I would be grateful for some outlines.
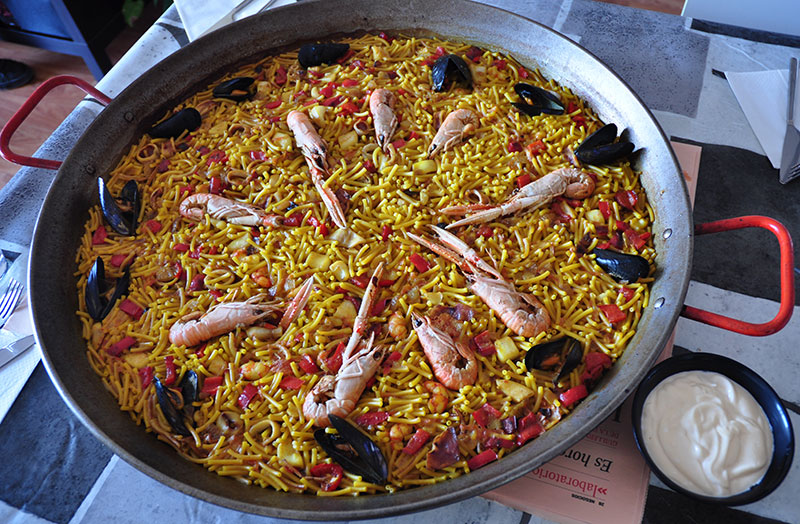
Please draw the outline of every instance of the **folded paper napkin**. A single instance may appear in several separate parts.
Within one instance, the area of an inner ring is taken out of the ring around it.
[[[0,368],[0,423],[2,421],[40,360],[41,352],[37,345]],[[0,332],[0,347],[7,345],[22,337],[34,333],[27,302],[27,298],[23,298],[14,313]]]
[[[207,30],[226,16],[239,5],[244,4],[246,0],[175,0],[175,4],[189,39],[193,41],[203,35]],[[236,14],[236,21],[256,13],[270,1],[268,0],[253,0]],[[278,0],[272,2],[269,9],[293,3],[297,0]]]
[[[783,143],[786,129],[786,121],[788,102],[788,70],[770,70],[753,72],[725,72],[726,77],[736,98],[756,136],[774,168],[780,168]],[[800,119],[800,96],[796,96],[794,116],[796,128]]]

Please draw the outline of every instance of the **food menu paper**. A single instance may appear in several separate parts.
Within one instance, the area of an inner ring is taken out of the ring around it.
[[[636,447],[632,429],[631,414],[632,397],[629,397],[617,411],[585,437],[556,458],[514,481],[482,496],[509,506],[561,523],[625,524],[641,522],[649,483],[650,471]],[[693,203],[697,180],[701,147],[680,143],[671,143],[683,171],[690,197]],[[674,332],[658,361],[671,355],[674,337]]]

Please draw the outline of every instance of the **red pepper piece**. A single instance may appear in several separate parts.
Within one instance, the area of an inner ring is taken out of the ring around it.
[[[507,64],[506,60],[500,59],[498,59],[493,61],[493,65],[499,70],[505,70]]]
[[[391,369],[394,363],[402,359],[402,355],[399,351],[394,351],[387,356],[384,361],[382,371],[384,375],[388,373]]]
[[[185,252],[189,251],[190,247],[188,244],[182,243],[178,243],[173,246],[173,250],[180,252]]]
[[[372,376],[367,382],[365,388],[368,389],[372,388],[372,387],[376,382],[377,380],[375,376]]]
[[[345,102],[340,106],[340,114],[347,116],[348,115],[358,112],[359,107],[349,100]]]
[[[298,390],[303,386],[304,382],[302,379],[292,376],[285,376],[280,383],[279,387],[283,389],[294,390]]]
[[[165,356],[165,378],[163,382],[165,386],[170,386],[174,384],[177,378],[176,374],[176,370],[173,356]]]
[[[113,356],[118,357],[125,351],[137,343],[136,339],[128,335],[116,343],[106,349],[107,353]]]
[[[131,317],[136,320],[140,319],[144,311],[144,309],[134,302],[128,299],[124,299],[126,300],[121,301],[119,305],[120,309]]]
[[[358,86],[359,82],[355,79],[347,78],[342,81],[342,86],[345,87],[351,87]]]
[[[329,227],[324,223],[323,223],[318,226],[318,231],[321,236],[327,236],[329,232]]]
[[[531,414],[521,419],[519,426],[519,432],[515,440],[516,445],[520,446],[529,440],[536,437],[544,432],[544,428],[540,421],[535,418],[535,414]]]
[[[484,52],[479,48],[475,46],[470,46],[465,53],[466,57],[475,63],[479,62]]]
[[[406,143],[407,142],[403,139],[398,139],[392,142],[391,141],[391,145],[395,147],[395,149],[399,149],[403,147]]]
[[[381,234],[382,239],[385,243],[388,240],[393,231],[391,225],[383,225],[382,227]]]
[[[622,206],[627,209],[632,210],[634,209],[638,201],[638,196],[636,192],[631,190],[624,191],[618,191],[615,195],[615,200]]]
[[[126,254],[116,254],[111,256],[110,262],[112,266],[118,267],[122,266],[122,265],[128,257],[128,255]]]
[[[205,163],[209,166],[215,163],[226,163],[228,159],[227,155],[223,151],[215,150],[210,153]]]
[[[502,413],[487,402],[483,405],[481,409],[485,411],[491,416],[496,419],[499,419],[502,414]]]
[[[198,274],[194,276],[189,285],[189,291],[199,291],[205,289],[204,281],[205,277],[203,274]]]
[[[611,213],[612,213],[610,204],[606,201],[599,201],[598,204],[598,208],[602,214],[605,219],[607,220],[611,217]]]
[[[249,152],[249,157],[250,155],[251,160],[258,161],[265,161],[267,157],[265,152],[260,150],[256,151],[255,150]]]
[[[490,226],[486,225],[481,225],[483,226],[479,227],[477,231],[477,235],[482,237],[485,238],[491,238],[493,235],[493,230]]]
[[[268,109],[274,109],[280,107],[282,103],[282,100],[278,99],[280,100],[275,100],[264,104],[264,107]]]
[[[630,301],[634,296],[636,292],[632,289],[624,286],[620,288],[620,295],[621,293],[623,297],[626,302]]]
[[[516,178],[516,184],[519,189],[520,189],[531,182],[531,178],[529,174],[524,174]]]
[[[332,373],[336,373],[342,365],[342,355],[345,348],[346,347],[344,342],[340,342],[335,351],[333,355],[325,360],[326,365]]]
[[[291,216],[284,219],[282,224],[289,227],[295,227],[299,226],[302,222],[302,214],[296,213]]]
[[[188,194],[187,195],[187,196],[193,194],[194,188],[190,185],[185,185],[187,186],[182,186],[180,189],[180,195],[178,196],[183,196],[184,193]]]
[[[336,490],[339,486],[343,477],[344,470],[340,465],[333,463],[324,463],[313,466],[310,470],[310,474],[314,477],[322,479],[321,484],[322,490],[326,492]]]
[[[510,140],[512,141],[509,141],[507,146],[507,150],[509,153],[522,151],[523,149],[522,145],[517,141],[516,141]]]
[[[581,127],[586,128],[587,126],[586,120],[584,116],[578,115],[572,117],[572,120]]]
[[[333,107],[338,105],[341,101],[342,97],[337,95],[332,97],[327,98],[322,101],[321,100],[321,105],[329,107]]]
[[[327,84],[327,85],[320,89],[320,94],[324,97],[329,97],[333,96],[334,89],[334,85],[331,83]]]
[[[305,373],[312,374],[320,372],[320,368],[316,364],[310,356],[310,355],[305,354],[298,363],[298,365]]]
[[[588,390],[583,383],[564,392],[559,395],[559,399],[563,407],[569,407],[573,405],[580,400],[588,396]]]
[[[438,45],[435,51],[435,55],[438,57],[440,57],[446,54],[447,52],[444,47]]]
[[[396,279],[379,279],[378,282],[378,287],[389,287],[393,285],[396,281]]]
[[[223,189],[221,178],[219,176],[215,176],[210,179],[209,186],[209,192],[217,195],[221,194]]]
[[[360,275],[350,279],[351,283],[362,289],[366,289],[370,281],[370,277],[366,275]]]
[[[150,366],[138,369],[139,378],[140,376],[142,390],[146,389],[151,383],[153,379],[154,375],[154,368]]]
[[[495,354],[496,350],[494,343],[491,339],[490,332],[487,330],[477,335],[473,338],[473,342],[477,349],[479,354],[487,357]]]
[[[348,49],[348,51],[342,56],[340,57],[335,61],[339,64],[343,64],[353,56],[355,55],[355,51],[352,49]]]
[[[411,438],[401,452],[412,455],[418,452],[427,442],[430,438],[430,434],[426,430],[422,429],[418,429]]]
[[[309,216],[308,222],[311,226],[316,227],[318,227],[321,223],[316,217],[312,216],[310,218]]]
[[[365,427],[376,426],[387,421],[390,415],[388,412],[378,411],[380,412],[368,412],[361,415],[356,418],[355,421],[359,426]]]
[[[219,386],[221,386],[223,382],[223,376],[213,376],[211,377],[206,377],[203,382],[203,385],[201,389],[201,393],[211,395],[215,394]]]
[[[622,231],[618,229],[613,233],[609,243],[612,246],[617,249],[623,249],[624,243]]]
[[[151,232],[155,233],[154,234],[159,232],[163,227],[163,225],[157,220],[149,220],[146,222],[146,226]]]
[[[518,76],[521,78],[525,79],[529,77],[529,73],[522,67],[520,66],[518,69]]]
[[[472,413],[473,417],[478,426],[482,428],[486,428],[489,422],[489,416],[487,412],[481,408],[480,408]]]
[[[607,237],[609,232],[608,226],[596,225],[595,228],[598,237]]]
[[[568,214],[562,206],[563,198],[556,198],[552,203],[550,207],[551,211],[557,216],[557,222],[568,223],[572,220],[572,215]]]
[[[431,268],[430,264],[418,253],[414,253],[409,256],[409,260],[421,274],[427,271]]]
[[[626,319],[626,314],[615,304],[610,304],[606,305],[602,305],[598,306],[599,308],[606,317],[611,324],[615,323]]]
[[[568,113],[572,113],[579,110],[580,108],[575,102],[571,101],[568,104],[566,111]]]
[[[540,154],[545,151],[546,151],[547,147],[545,143],[541,139],[527,145],[527,149],[531,155],[536,156]]]
[[[162,159],[158,164],[156,168],[156,169],[158,173],[162,173],[166,172],[169,168],[170,163],[169,159]]]
[[[251,384],[247,384],[238,398],[237,402],[241,409],[245,409],[247,407],[258,392],[258,388]]]
[[[637,250],[639,250],[646,245],[646,237],[640,236],[635,230],[631,229],[626,229],[624,232],[625,236],[630,244]]]
[[[205,354],[205,350],[208,344],[208,340],[207,342],[202,343],[195,352],[195,354],[202,358]]]
[[[284,66],[279,66],[276,71],[275,78],[274,82],[278,85],[284,85],[287,79],[287,71],[282,67]]]
[[[363,164],[365,169],[370,173],[374,173],[377,172],[377,168],[371,160],[365,160]]]
[[[388,300],[384,298],[379,300],[375,302],[370,313],[371,316],[378,316],[382,314],[386,307]]]
[[[207,154],[211,151],[208,147],[205,146],[201,146],[196,149],[196,151],[202,156],[203,156]]]
[[[209,250],[208,253],[210,255],[214,255],[218,254],[218,250],[216,245],[212,245]]]
[[[468,460],[467,464],[470,470],[474,470],[479,468],[491,462],[495,461],[498,457],[496,452],[492,449],[488,449],[473,457]]]
[[[600,352],[591,352],[586,355],[585,360],[586,366],[593,369],[598,367],[606,369],[612,366],[612,362],[611,357],[604,353]]]
[[[108,235],[106,228],[101,224],[94,232],[92,236],[92,244],[95,245],[103,244]]]
[[[218,290],[212,289],[211,288],[208,292],[212,295],[217,298],[221,298],[224,294],[223,292]]]

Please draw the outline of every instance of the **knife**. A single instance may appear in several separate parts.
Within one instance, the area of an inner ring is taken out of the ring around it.
[[[34,335],[28,335],[0,349],[0,367],[1,367],[22,354],[35,344]]]

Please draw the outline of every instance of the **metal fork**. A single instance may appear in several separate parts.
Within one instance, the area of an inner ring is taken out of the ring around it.
[[[9,284],[0,301],[0,329],[4,326],[14,311],[22,295],[22,286],[18,281],[13,278],[9,278]]]

